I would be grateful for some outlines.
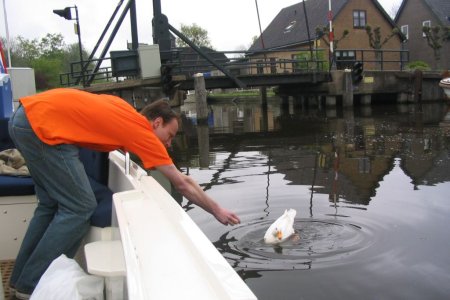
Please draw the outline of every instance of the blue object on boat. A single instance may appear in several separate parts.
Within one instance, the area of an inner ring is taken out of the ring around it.
[[[22,177],[14,176],[0,175],[0,196],[18,196],[31,195],[35,194],[34,183],[31,177],[27,176],[20,176]],[[9,136],[8,131],[8,118],[0,118],[0,152],[7,149],[16,148]]]
[[[13,110],[13,101],[10,76],[9,74],[0,74],[0,119],[9,119],[12,114]]]
[[[0,176],[0,196],[16,196],[31,195],[35,194],[34,183],[31,177],[4,176]]]
[[[112,208],[112,200],[113,192],[105,185],[101,184],[89,177],[89,180],[93,191],[97,201],[97,206],[94,212],[91,217],[90,222],[92,226],[100,227],[102,228],[111,226]]]
[[[111,226],[112,202],[112,198],[113,192],[108,187],[108,153],[104,152],[100,152],[84,148],[80,148],[80,159],[84,165],[87,174],[93,191],[97,201],[97,206],[91,218],[91,226],[106,227]]]
[[[108,153],[99,152],[83,148],[80,151],[80,159],[83,163],[90,182],[91,187],[97,200],[97,206],[90,220],[92,226],[103,227],[111,226],[112,206],[112,198],[113,192],[107,187],[108,175]],[[16,196],[31,195],[35,194],[34,183],[31,177],[24,177],[0,175],[0,196]],[[0,149],[3,150],[10,147],[2,147],[3,143],[0,143]],[[0,120],[1,121],[6,124],[8,120]]]
[[[4,119],[0,118],[0,151],[7,150],[5,149],[15,148],[15,147],[12,141],[9,136],[8,129],[8,123],[9,119]]]

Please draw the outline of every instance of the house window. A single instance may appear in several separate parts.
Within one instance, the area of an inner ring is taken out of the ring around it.
[[[362,157],[358,159],[358,170],[360,174],[370,174],[371,170],[371,163],[369,158],[367,157]]]
[[[277,73],[276,62],[276,58],[270,58],[270,69],[272,74],[273,74]]]
[[[366,24],[366,11],[360,10],[354,10],[353,13],[353,27],[356,28],[365,28]]]
[[[288,73],[288,69],[290,65],[289,60],[285,59],[280,59],[278,60],[279,64],[279,67],[282,71],[284,73]]]
[[[431,21],[429,20],[424,21],[422,23],[422,27],[431,27]],[[424,33],[421,35],[424,37],[426,37],[426,34]]]
[[[264,61],[262,60],[258,60],[257,63],[256,68],[257,66],[257,74],[264,74]]]
[[[337,50],[336,53],[336,65],[338,69],[342,69],[351,68],[356,60],[356,55],[355,51],[351,50]]]
[[[410,39],[409,38],[409,34],[408,25],[402,25],[401,27],[401,31],[404,36],[405,36],[406,40]]]

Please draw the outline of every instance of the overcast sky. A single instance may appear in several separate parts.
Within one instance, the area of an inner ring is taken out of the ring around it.
[[[66,7],[76,5],[78,9],[81,29],[81,36],[83,45],[88,51],[92,50],[120,0],[0,0],[5,3],[10,37],[22,36],[29,39],[40,39],[48,33],[62,33],[66,44],[79,43],[73,28],[74,21],[69,21],[52,13],[53,9],[62,9]],[[162,11],[168,18],[170,24],[180,30],[180,24],[190,25],[195,23],[208,31],[208,35],[214,48],[218,50],[241,50],[249,47],[253,36],[259,35],[259,28],[255,0],[229,0],[225,1],[211,0],[161,0]],[[153,15],[152,0],[136,0],[139,42],[151,44],[152,40],[151,22]],[[282,8],[301,2],[297,0],[258,0],[259,11],[262,29],[265,29]],[[130,26],[129,18],[127,16],[110,50],[125,50],[127,41],[131,41]],[[381,0],[380,3],[389,15],[393,11],[393,7],[399,7],[400,0]],[[3,6],[0,2],[0,36],[6,37]]]

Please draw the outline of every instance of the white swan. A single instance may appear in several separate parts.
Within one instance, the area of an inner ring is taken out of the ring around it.
[[[284,241],[294,234],[296,233],[293,227],[294,221],[296,214],[296,209],[289,209],[285,210],[284,214],[281,216],[272,224],[270,226],[266,232],[264,238],[264,242],[268,244],[276,244],[280,243]]]

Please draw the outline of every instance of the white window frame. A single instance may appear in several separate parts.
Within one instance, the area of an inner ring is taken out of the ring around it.
[[[353,28],[360,29],[364,29],[368,23],[367,22],[367,14],[366,10],[362,10],[356,9],[358,10],[353,10]]]
[[[422,27],[431,27],[431,20],[427,20],[425,21],[422,22]],[[421,36],[426,37],[426,34],[424,33],[421,34],[423,35]]]
[[[401,27],[401,31],[404,36],[405,36],[406,40],[410,39],[409,38],[409,26],[407,25],[402,25]]]

